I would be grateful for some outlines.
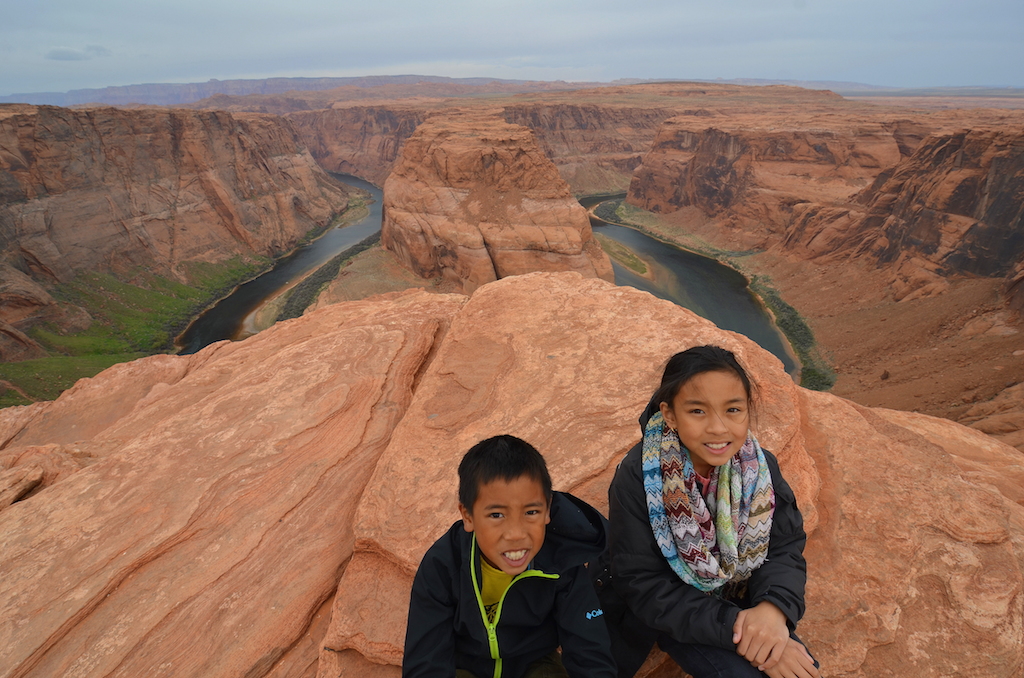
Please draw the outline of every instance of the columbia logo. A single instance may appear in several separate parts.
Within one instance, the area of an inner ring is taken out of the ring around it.
[[[586,614],[586,618],[589,620],[603,615],[603,609],[596,609],[587,613]]]

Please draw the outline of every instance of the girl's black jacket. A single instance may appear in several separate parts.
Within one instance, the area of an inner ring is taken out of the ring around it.
[[[412,588],[403,664],[403,678],[454,677],[456,668],[468,670],[478,678],[521,678],[530,664],[561,647],[564,666],[571,678],[614,678],[616,672],[602,611],[584,563],[596,560],[606,547],[605,519],[588,504],[568,494],[554,492],[543,545],[528,570],[516,577],[508,588],[493,624],[487,624],[474,580],[481,581],[480,555],[472,533],[466,533],[460,520],[427,551],[419,567]]]
[[[806,565],[803,555],[806,537],[794,493],[782,475],[776,457],[766,450],[765,455],[771,474],[776,500],[767,559],[749,578],[747,596],[742,600],[729,600],[705,593],[685,583],[674,573],[657,544],[650,524],[642,473],[642,443],[629,450],[617,469],[609,489],[609,543],[610,577],[600,579],[601,598],[616,647],[615,656],[626,674],[629,663],[639,667],[657,636],[663,633],[679,642],[717,646],[734,651],[732,629],[739,611],[765,600],[772,602],[785,614],[791,632],[803,615]],[[649,407],[640,421],[643,429],[652,411]]]

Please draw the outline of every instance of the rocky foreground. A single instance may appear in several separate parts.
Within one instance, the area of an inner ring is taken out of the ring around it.
[[[422,553],[456,518],[455,469],[463,451],[482,437],[509,431],[536,444],[548,458],[555,484],[606,510],[605,492],[617,461],[640,436],[636,420],[668,355],[690,345],[714,342],[736,351],[762,388],[757,427],[761,441],[776,453],[808,520],[809,610],[800,630],[831,676],[1017,676],[1024,667],[1024,467],[1020,452],[962,425],[917,414],[870,408],[795,386],[775,358],[741,336],[718,329],[692,313],[638,291],[570,273],[534,273],[483,285],[471,297],[414,291],[326,307],[237,343],[217,343],[192,356],[156,356],[115,366],[49,402],[0,412],[0,676],[398,676],[410,579]]]

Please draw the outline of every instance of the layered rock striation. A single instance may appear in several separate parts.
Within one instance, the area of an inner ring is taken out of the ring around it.
[[[724,120],[715,125],[683,115],[664,122],[653,145],[633,175],[627,201],[655,213],[667,213],[693,206],[709,217],[719,217],[741,223],[745,231],[764,242],[781,233],[792,218],[793,206],[807,202],[828,202],[845,199],[870,183],[882,170],[893,166],[901,159],[901,146],[890,129],[876,122],[855,126],[834,121],[831,127],[814,129],[807,126],[774,126],[770,117],[750,125],[737,126]]]
[[[554,163],[574,192],[590,194],[626,190],[632,172],[652,143],[661,122],[678,111],[662,106],[649,107],[593,104],[573,104],[554,101],[482,107],[512,124],[522,125],[533,130],[540,148]],[[337,103],[321,110],[289,112],[287,116],[301,136],[314,158],[329,171],[354,174],[381,186],[394,167],[406,141],[423,121],[448,109],[467,106],[468,102],[416,101],[395,101],[376,104]]]
[[[910,157],[880,173],[870,187],[851,198],[852,206],[806,205],[796,211],[784,245],[792,249],[801,248],[817,256],[835,254],[867,258],[894,269],[898,297],[943,290],[945,277],[958,274],[1008,278],[1011,288],[1015,269],[1024,263],[1024,136],[1019,132],[976,130],[928,136]]]
[[[950,120],[889,120],[809,119],[798,123],[766,116],[753,125],[717,120],[712,126],[680,116],[665,121],[653,146],[634,173],[627,200],[634,205],[662,214],[690,208],[743,245],[764,248],[776,246],[803,259],[824,260],[840,257],[891,269],[896,298],[942,292],[950,275],[1008,277],[1009,296],[1014,295],[1014,271],[1024,256],[1024,178],[1024,140],[1013,125],[984,126],[974,130],[944,131]]]
[[[456,115],[430,118],[406,141],[401,158],[384,184],[384,218],[381,234],[382,245],[419,276],[452,279],[467,291],[503,277],[534,271],[576,271],[586,276],[614,280],[610,260],[593,237],[588,217],[551,161],[542,153],[529,129],[488,116]]]
[[[113,367],[47,403],[0,411],[0,540],[0,676],[390,676],[398,676],[409,589],[419,558],[456,518],[456,467],[465,449],[486,436],[513,432],[545,453],[555,484],[606,510],[606,490],[617,463],[640,436],[635,419],[655,387],[665,357],[692,344],[716,343],[735,351],[760,386],[757,429],[762,444],[775,452],[804,512],[808,529],[808,612],[799,629],[830,676],[1016,676],[1024,665],[1024,502],[1022,453],[977,431],[924,415],[869,408],[794,386],[776,359],[742,336],[723,331],[686,310],[637,290],[571,274],[534,273],[485,284],[471,297],[415,291],[326,307],[240,342],[215,344],[191,356],[155,356]],[[666,665],[656,675],[681,675]]]
[[[174,276],[181,261],[221,261],[237,255],[271,255],[288,249],[310,230],[324,225],[347,205],[346,191],[317,165],[288,123],[278,117],[203,111],[104,108],[75,110],[43,106],[4,105],[0,107],[0,245],[4,262],[30,274],[54,281],[66,281],[85,270],[128,272],[141,267]]]
[[[428,116],[429,111],[421,107],[404,104],[391,105],[338,105],[320,110],[289,113],[288,117],[318,163],[329,171],[356,175],[376,185],[383,185],[400,153],[405,142]]]
[[[645,107],[616,105],[556,103],[514,104],[503,107],[502,117],[509,123],[523,125],[533,131],[541,148],[557,167],[560,174],[577,194],[611,193],[627,189],[633,171],[640,163],[645,152],[649,149],[662,122],[677,112],[662,106]]]

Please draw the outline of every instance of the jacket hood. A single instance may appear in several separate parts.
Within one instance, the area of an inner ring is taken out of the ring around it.
[[[544,543],[536,558],[539,568],[544,569],[564,570],[596,559],[606,548],[607,520],[595,509],[585,502],[567,493],[553,492],[551,507],[551,520],[547,527]]]
[[[646,428],[647,423],[654,414],[660,411],[660,403],[655,402],[653,396],[639,418],[639,422],[641,430],[641,438],[642,438]]]

